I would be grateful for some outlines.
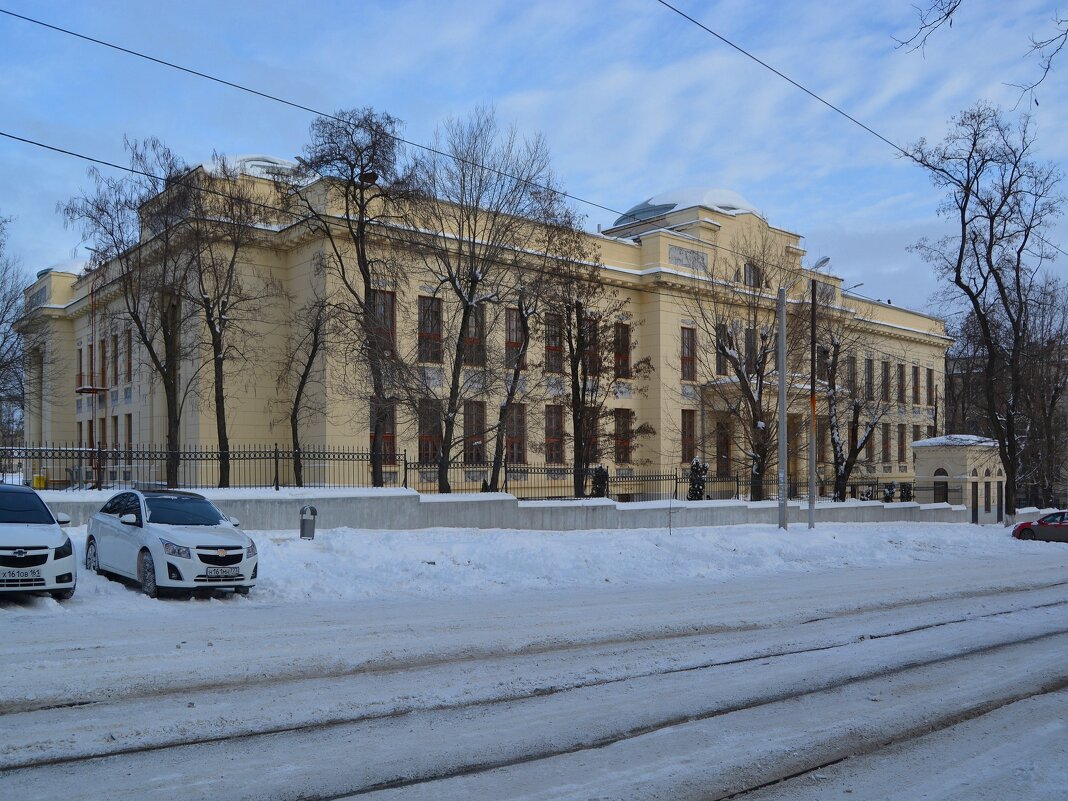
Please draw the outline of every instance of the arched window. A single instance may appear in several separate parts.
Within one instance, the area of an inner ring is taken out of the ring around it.
[[[938,503],[948,503],[948,472],[943,468],[937,468],[934,473],[935,479],[933,487],[933,502]]]

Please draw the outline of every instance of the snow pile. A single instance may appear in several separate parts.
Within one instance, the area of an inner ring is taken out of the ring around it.
[[[299,540],[297,532],[250,532],[260,552],[259,583],[246,600],[221,596],[223,603],[288,604],[310,601],[355,601],[488,596],[535,590],[643,587],[726,581],[731,578],[824,570],[849,566],[877,566],[964,559],[1001,560],[1051,547],[1048,543],[1014,541],[1005,527],[958,524],[825,524],[811,532],[800,526],[784,532],[769,524],[679,529],[658,528],[627,530],[559,532],[459,529],[430,529],[408,532],[338,528],[317,531],[314,541]],[[62,605],[43,597],[28,603],[34,611],[105,613],[123,605],[133,608],[153,603],[131,586],[80,570],[76,598]],[[69,528],[80,562],[84,564],[85,527]],[[0,604],[0,617],[25,607]]]

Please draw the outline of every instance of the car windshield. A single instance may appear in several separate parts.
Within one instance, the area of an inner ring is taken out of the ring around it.
[[[0,523],[23,524],[53,524],[55,521],[48,509],[36,494],[28,492],[0,492]]]
[[[220,525],[224,520],[222,514],[207,499],[178,495],[155,495],[146,497],[150,523],[170,525]]]

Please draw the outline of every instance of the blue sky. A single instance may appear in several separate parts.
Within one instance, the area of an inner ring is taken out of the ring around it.
[[[404,119],[406,138],[428,143],[440,121],[488,103],[523,133],[543,132],[551,147],[557,174],[570,193],[620,211],[671,186],[690,185],[730,188],[741,193],[774,224],[803,235],[810,261],[829,255],[834,271],[872,296],[931,311],[935,280],[907,247],[923,235],[937,235],[937,194],[919,169],[895,156],[894,150],[652,0],[515,0],[303,2],[193,2],[157,3],[0,0],[1,7],[211,73],[327,111],[369,105]],[[924,53],[895,49],[893,35],[906,35],[915,23],[914,0],[790,2],[678,2],[688,13],[900,144],[943,137],[949,117],[981,98],[1012,107],[1019,95],[1009,84],[1033,80],[1039,65],[1026,55],[1029,35],[1048,32],[1057,7],[1049,2],[966,0],[951,28],[937,32]],[[0,15],[0,130],[124,164],[123,137],[158,136],[191,163],[206,160],[215,149],[230,156],[261,153],[290,157],[301,150],[311,118],[308,114]],[[0,214],[11,217],[10,247],[28,273],[71,257],[80,236],[64,228],[55,205],[89,186],[85,163],[0,138]],[[1068,54],[1039,89],[1035,118],[1040,156],[1063,166],[1068,157]],[[611,223],[615,214],[586,206],[589,227]],[[1068,251],[1068,223],[1052,239]]]

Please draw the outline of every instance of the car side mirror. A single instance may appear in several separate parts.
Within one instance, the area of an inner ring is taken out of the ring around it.
[[[55,515],[55,519],[58,524],[62,526],[71,524],[71,520],[70,516],[64,513],[59,513]]]
[[[132,514],[124,514],[119,518],[119,522],[125,525],[137,525],[137,515],[130,513]]]
[[[228,519],[231,524],[235,527],[241,526],[240,525],[240,520],[235,517],[229,517]]]

